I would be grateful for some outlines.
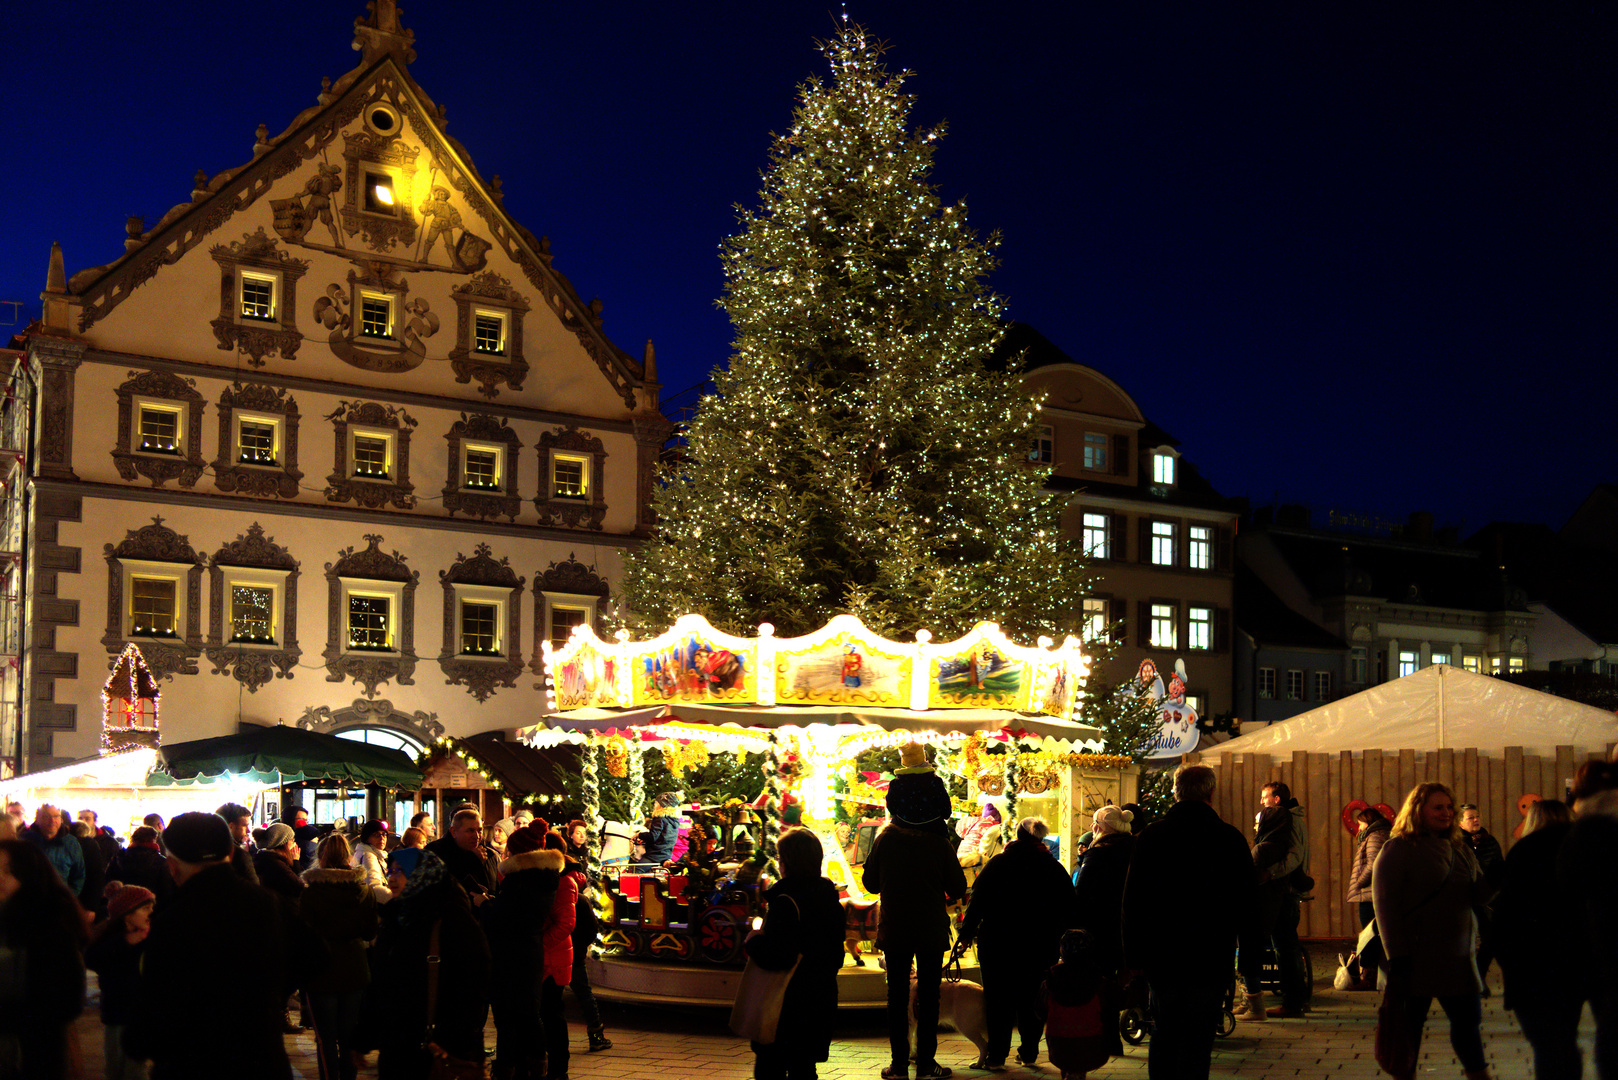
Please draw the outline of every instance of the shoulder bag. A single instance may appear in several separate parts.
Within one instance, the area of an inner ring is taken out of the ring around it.
[[[774,1043],[786,990],[802,959],[801,950],[788,968],[776,971],[763,968],[749,956],[740,980],[730,1020],[730,1029],[736,1034],[756,1043],[768,1045]],[[795,900],[783,893],[781,898],[790,902],[802,914]]]
[[[429,940],[427,995],[427,1007],[428,1025],[424,1047],[430,1057],[429,1080],[487,1080],[488,1073],[483,1061],[470,1061],[450,1056],[436,1041],[436,1011],[440,956],[440,932],[442,919],[434,923]]]

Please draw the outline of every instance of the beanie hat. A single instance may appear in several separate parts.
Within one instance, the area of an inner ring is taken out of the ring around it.
[[[1112,833],[1127,833],[1131,831],[1129,823],[1135,818],[1133,812],[1110,805],[1105,805],[1096,810],[1092,818],[1094,832],[1100,835]]]
[[[514,830],[507,842],[507,851],[508,855],[514,856],[539,850],[542,845],[541,837],[545,834],[536,830],[533,826],[527,826]]]
[[[390,871],[396,867],[408,878],[414,873],[425,852],[425,848],[411,847],[400,847],[388,855],[388,863]],[[508,844],[508,853],[511,850]]]
[[[143,887],[132,885],[123,885],[108,898],[107,912],[109,920],[116,922],[128,914],[145,905],[155,903],[155,893]]]
[[[553,850],[566,853],[567,845],[565,839],[557,833],[552,832],[548,832],[544,835],[543,842],[543,846],[545,850]]]
[[[680,800],[680,793],[671,791],[660,793],[655,797],[656,806],[668,808],[678,807]]]
[[[176,816],[163,831],[163,841],[168,852],[185,863],[201,863],[228,859],[236,848],[229,827],[221,817],[214,813],[188,812]]]
[[[925,748],[919,743],[910,742],[899,746],[901,766],[905,768],[927,767]]]
[[[262,847],[267,850],[279,850],[295,840],[295,832],[293,828],[283,822],[278,822],[266,828]]]

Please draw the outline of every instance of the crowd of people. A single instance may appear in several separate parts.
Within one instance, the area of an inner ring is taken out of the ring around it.
[[[382,1080],[426,1080],[436,1062],[484,1062],[484,1027],[492,1012],[498,1038],[491,1069],[496,1080],[567,1080],[570,1051],[562,991],[570,987],[586,1018],[589,1051],[610,1049],[584,962],[598,931],[585,864],[586,826],[576,819],[557,828],[525,811],[488,828],[470,806],[455,811],[442,838],[424,812],[397,839],[376,819],[347,829],[321,829],[297,806],[269,826],[254,830],[248,808],[228,803],[213,813],[183,813],[166,823],[152,814],[121,843],[86,810],[69,826],[60,808],[41,804],[25,826],[20,803],[0,815],[0,1077],[62,1080],[76,1056],[70,1030],[86,1004],[86,969],[97,973],[107,1080],[213,1080],[219,1076],[289,1080],[285,1035],[312,1028],[321,1080],[352,1080],[371,1052]]]

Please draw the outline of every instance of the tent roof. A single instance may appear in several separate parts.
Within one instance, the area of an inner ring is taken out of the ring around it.
[[[219,737],[162,745],[158,762],[147,781],[156,785],[204,782],[228,776],[244,777],[260,783],[296,783],[319,779],[359,786],[370,783],[413,789],[419,786],[421,773],[412,760],[401,751],[285,725],[275,725]]]
[[[1553,753],[1557,746],[1570,745],[1582,750],[1604,752],[1608,744],[1618,741],[1618,718],[1604,710],[1447,665],[1432,665],[1408,676],[1376,686],[1202,751],[1204,759],[1235,753],[1289,754],[1295,751],[1325,752],[1358,751],[1366,748],[1432,750],[1443,748],[1472,748],[1499,753],[1509,746],[1540,754]]]

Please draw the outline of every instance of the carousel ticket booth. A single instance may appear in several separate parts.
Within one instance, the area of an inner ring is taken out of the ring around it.
[[[560,649],[542,646],[555,713],[548,724],[525,733],[533,746],[575,745],[583,749],[584,796],[596,839],[624,837],[635,829],[597,815],[601,775],[629,776],[628,818],[637,824],[650,808],[637,765],[649,749],[681,761],[723,753],[759,755],[765,792],[749,806],[730,798],[717,807],[679,807],[697,838],[669,866],[636,864],[610,847],[592,851],[604,946],[591,960],[591,982],[600,995],[625,1000],[717,1005],[732,1002],[743,959],[741,942],[763,909],[759,898],[772,877],[775,840],[784,826],[802,826],[818,833],[825,853],[824,871],[845,897],[849,950],[838,988],[841,1005],[883,1007],[884,976],[870,954],[876,921],[859,878],[865,856],[884,821],[887,775],[869,766],[882,752],[917,743],[951,791],[960,859],[970,879],[995,850],[990,820],[1007,836],[1022,816],[1041,816],[1050,825],[1053,854],[1072,870],[1074,842],[1097,804],[1133,799],[1135,770],[1129,759],[1104,756],[1099,731],[1078,722],[1088,664],[1076,639],[1018,646],[991,624],[981,624],[959,640],[935,644],[924,630],[911,643],[885,640],[848,615],[801,639],[777,639],[767,624],[747,638],[722,633],[698,616],[684,616],[669,631],[649,641],[604,641],[582,625]]]

